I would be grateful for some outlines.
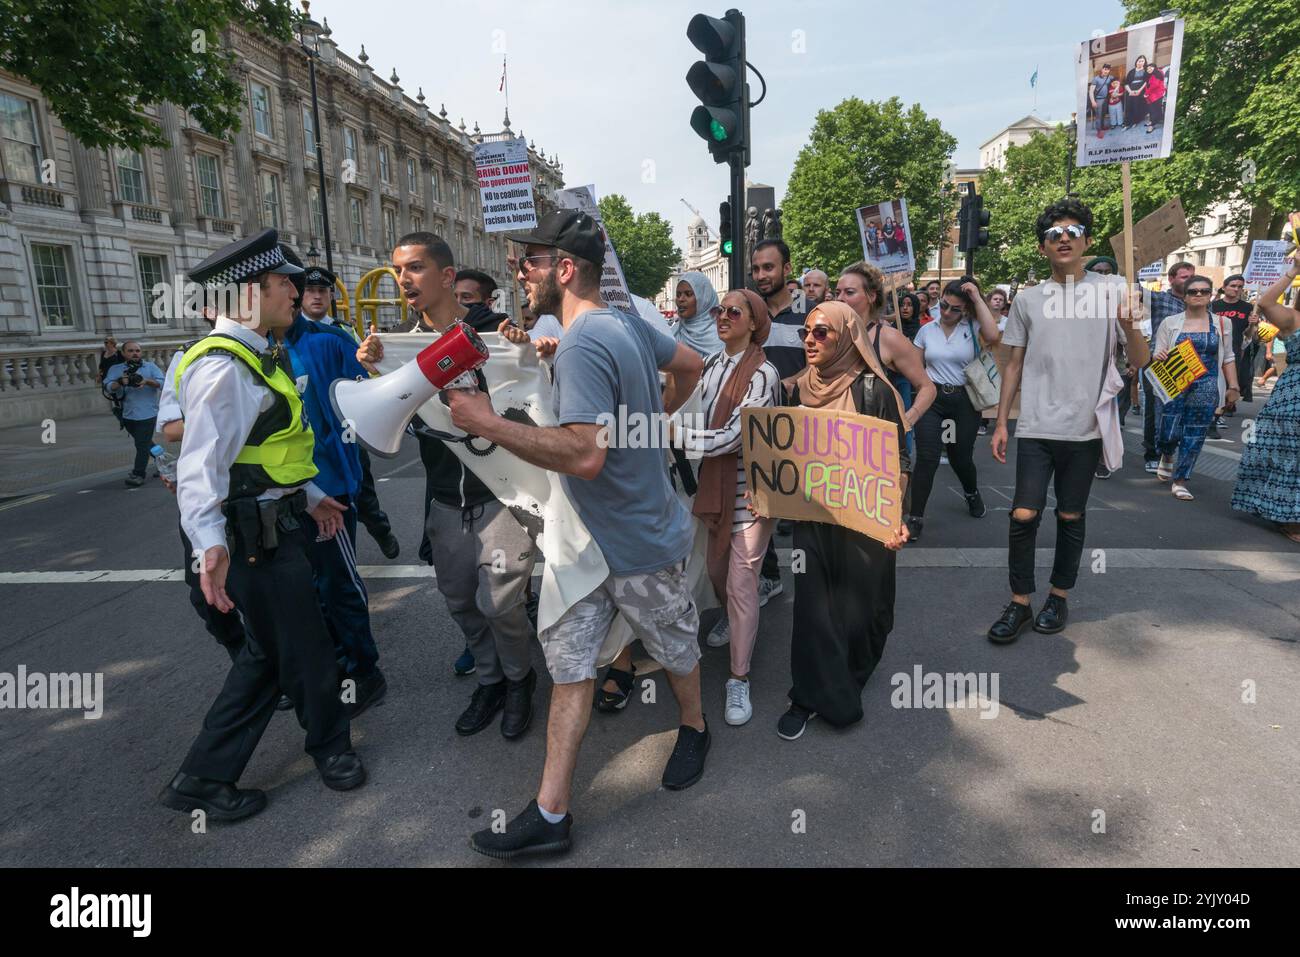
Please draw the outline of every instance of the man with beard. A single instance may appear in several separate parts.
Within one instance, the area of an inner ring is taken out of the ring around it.
[[[1154,343],[1160,324],[1168,317],[1185,311],[1184,286],[1195,273],[1195,268],[1191,263],[1180,261],[1168,268],[1167,275],[1169,290],[1146,293],[1145,310],[1150,321],[1150,341]],[[1158,466],[1159,454],[1156,444],[1156,439],[1159,432],[1161,408],[1149,379],[1145,374],[1141,374],[1143,394],[1143,451],[1145,472],[1156,473]]]
[[[412,423],[426,472],[426,532],[419,555],[435,567],[437,584],[451,614],[464,633],[479,681],[468,706],[454,725],[458,734],[468,736],[483,730],[502,709],[501,734],[508,739],[520,738],[530,725],[536,674],[531,665],[530,642],[534,631],[526,611],[526,595],[535,560],[534,542],[515,518],[417,415]],[[398,332],[443,334],[460,321],[480,332],[495,332],[505,318],[483,304],[461,305],[454,294],[456,271],[452,252],[445,240],[430,232],[414,232],[400,238],[391,258],[413,316]],[[383,357],[383,344],[373,330],[357,350],[357,358],[370,369]]]
[[[554,685],[548,722],[545,766],[537,798],[501,832],[491,827],[472,835],[473,849],[496,858],[565,851],[570,845],[572,777],[590,717],[598,654],[614,617],[621,613],[648,652],[663,666],[681,711],[677,742],[661,780],[670,791],[688,788],[701,778],[710,739],[701,704],[697,613],[685,569],[694,538],[693,520],[672,489],[659,443],[624,441],[604,424],[611,419],[657,422],[680,406],[696,388],[703,364],[697,352],[634,315],[610,308],[600,297],[600,280],[606,245],[593,217],[576,210],[559,210],[542,217],[534,232],[507,237],[527,247],[519,269],[534,311],[558,315],[565,331],[552,360],[557,427],[538,427],[509,420],[495,413],[486,395],[475,390],[447,390],[454,425],[508,449],[532,465],[557,472],[604,557],[610,576],[565,611],[540,637]],[[658,372],[668,374],[661,394]]]

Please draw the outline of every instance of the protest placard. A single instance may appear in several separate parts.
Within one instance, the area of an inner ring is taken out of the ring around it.
[[[854,413],[797,407],[742,409],[742,444],[745,472],[756,510],[763,516],[837,524],[884,542],[900,527],[904,482],[900,464],[898,427],[892,422]]]
[[[537,219],[526,142],[522,137],[494,142],[477,143],[474,148],[474,157],[486,233],[536,227]]]
[[[1164,258],[1187,244],[1190,238],[1186,215],[1179,197],[1175,197],[1133,225],[1134,244],[1133,261],[1163,266]],[[1122,263],[1125,258],[1125,233],[1121,232],[1111,237],[1110,242],[1117,261]]]
[[[1161,279],[1164,271],[1164,264],[1163,259],[1158,259],[1141,268],[1138,273],[1138,280],[1144,282],[1157,280]]]
[[[1184,340],[1171,350],[1165,360],[1151,363],[1145,371],[1157,397],[1163,402],[1169,402],[1185,391],[1188,386],[1206,374],[1207,370],[1191,341]]]
[[[857,208],[856,214],[865,260],[878,268],[885,274],[911,274],[916,270],[905,198]]]
[[[639,314],[632,300],[619,259],[605,228],[597,202],[594,185],[555,191],[555,202],[561,208],[581,210],[589,215],[600,224],[605,243],[605,258],[600,285],[602,298],[609,304],[634,315]]]
[[[1291,244],[1285,240],[1255,240],[1252,244],[1249,259],[1243,274],[1247,283],[1262,286],[1268,286],[1278,281],[1286,273],[1288,254]]]
[[[1158,18],[1131,26],[1115,33],[1082,41],[1076,53],[1076,111],[1080,121],[1076,162],[1078,167],[1168,157],[1171,153],[1184,24],[1182,19]]]

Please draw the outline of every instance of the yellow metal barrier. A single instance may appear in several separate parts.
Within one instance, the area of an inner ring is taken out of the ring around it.
[[[395,305],[399,307],[402,324],[407,321],[408,305],[405,297],[401,293],[399,285],[397,297],[389,298],[377,296],[378,285],[384,276],[390,276],[396,286],[398,278],[394,268],[387,266],[380,266],[363,275],[357,285],[354,300],[356,311],[355,317],[349,315],[359,336],[365,338],[371,324],[377,325],[378,307],[382,305]]]
[[[344,318],[350,325],[354,324],[352,315],[351,304],[347,288],[341,279],[336,277],[335,282],[335,288],[336,294],[334,306],[335,316]]]

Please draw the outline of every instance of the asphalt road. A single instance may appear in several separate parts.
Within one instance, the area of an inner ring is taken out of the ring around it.
[[[981,441],[977,462],[991,513],[980,521],[966,516],[950,469],[941,467],[922,543],[902,553],[895,633],[864,695],[866,721],[840,732],[814,720],[801,740],[786,743],[774,734],[788,688],[793,576],[785,571],[786,592],[764,609],[753,674],[755,719],[738,730],[721,721],[727,649],[705,649],[703,683],[714,738],[704,779],[687,792],[665,792],[658,781],[675,736],[676,708],[662,673],[654,673],[656,703],[635,701],[618,716],[594,715],[575,781],[575,850],[555,863],[573,865],[1297,865],[1300,861],[1297,729],[1300,725],[1300,550],[1263,524],[1230,512],[1231,483],[1210,477],[1195,483],[1196,503],[1177,503],[1130,454],[1127,468],[1093,489],[1084,572],[1071,599],[1072,622],[1066,633],[995,648],[982,636],[1006,599],[1006,508],[1014,467],[995,465]],[[0,710],[0,864],[11,866],[503,865],[471,853],[466,839],[500,808],[510,818],[533,796],[543,757],[548,680],[540,683],[534,725],[520,742],[503,741],[495,726],[471,739],[451,729],[474,685],[450,670],[463,644],[432,581],[410,566],[368,580],[375,629],[390,687],[387,701],[358,719],[352,735],[371,775],[364,789],[340,795],[321,785],[292,715],[277,714],[241,783],[268,790],[271,806],[256,818],[194,835],[189,820],[153,800],[175,771],[224,675],[226,657],[203,632],[178,581],[21,581],[13,573],[180,568],[174,499],[155,482],[131,492],[115,480],[0,503],[1,672],[103,672],[106,704],[98,721],[59,710]],[[921,671],[997,674],[999,709],[891,707],[892,676]],[[423,477],[412,449],[375,469],[404,552],[388,564],[364,532],[358,548],[363,565],[414,564]],[[1039,548],[1050,548],[1055,533],[1048,515]]]

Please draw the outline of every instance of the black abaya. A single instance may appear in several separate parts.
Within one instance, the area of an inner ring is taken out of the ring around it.
[[[881,658],[894,618],[896,554],[874,539],[841,526],[812,522],[795,522],[793,548],[801,550],[806,563],[802,572],[795,577],[791,666],[793,683],[789,695],[791,702],[814,712],[834,726],[845,726],[862,719],[861,692]],[[858,411],[899,424],[900,455],[905,473],[910,470],[899,410],[890,389],[868,371],[852,386]],[[903,504],[903,515],[909,514],[910,482]],[[797,389],[791,403],[798,404]]]

